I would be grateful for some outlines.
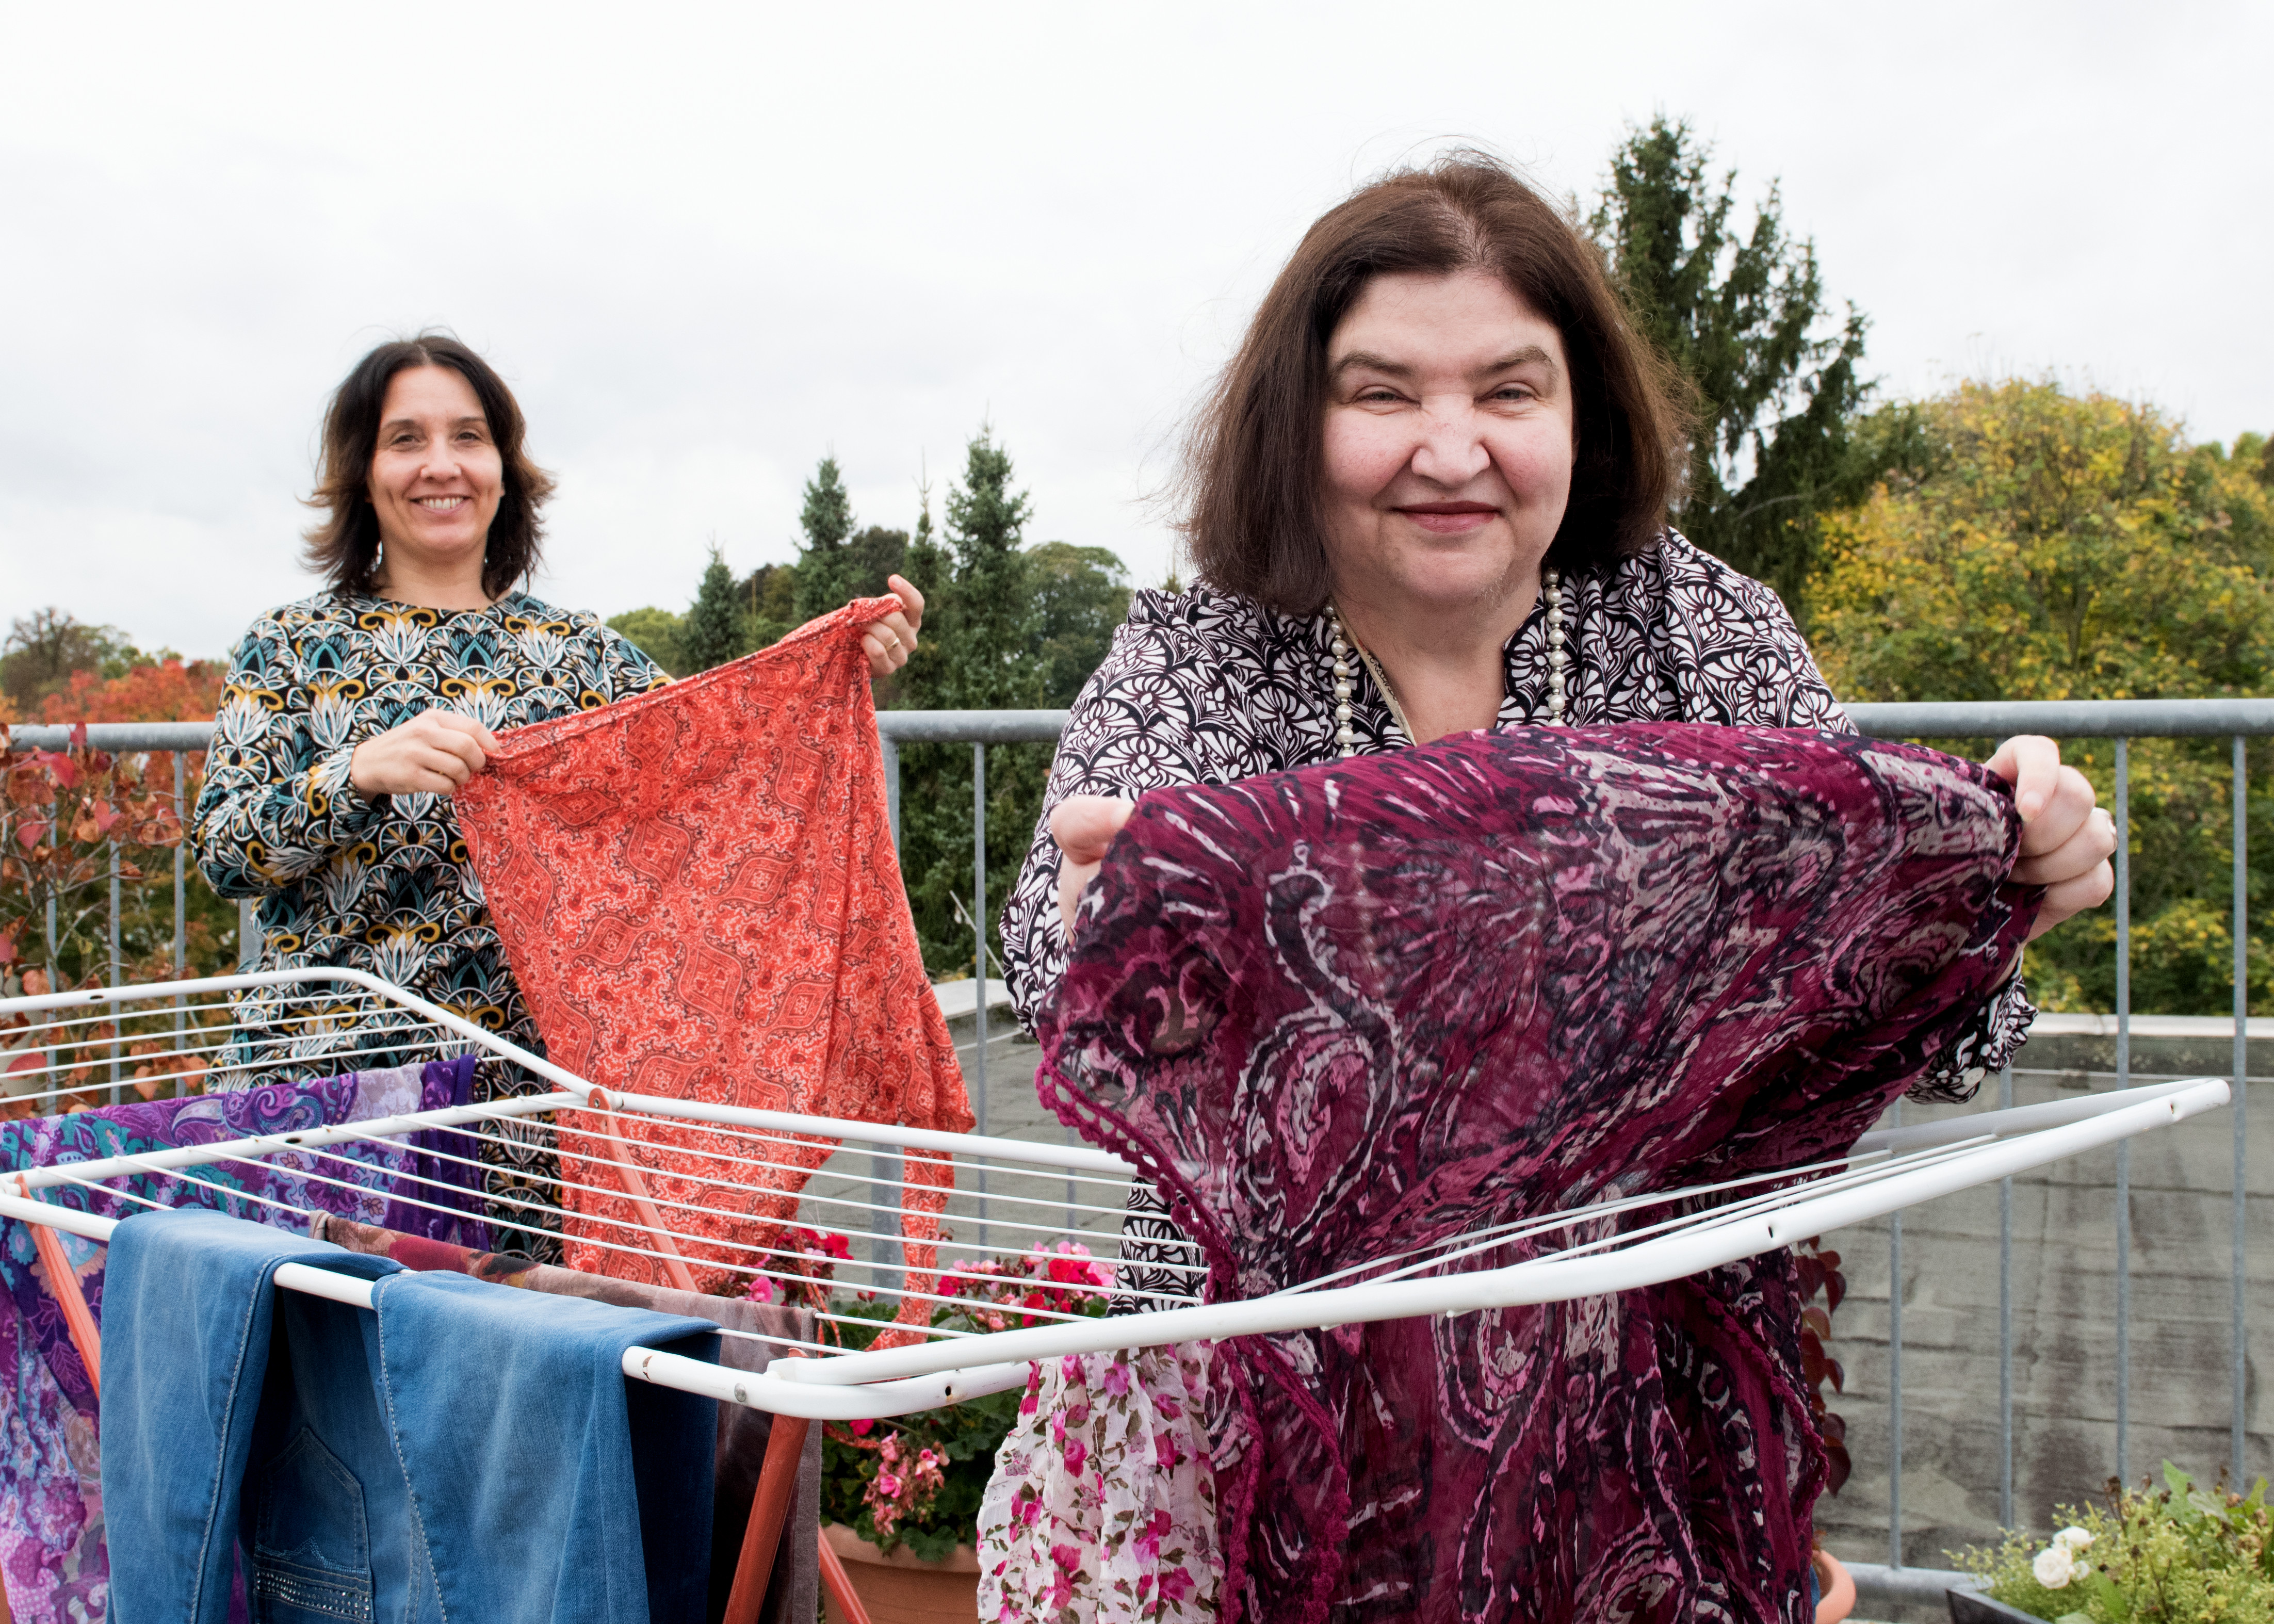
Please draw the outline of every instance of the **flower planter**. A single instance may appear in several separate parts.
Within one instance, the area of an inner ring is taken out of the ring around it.
[[[1985,1595],[1961,1590],[1952,1590],[1946,1592],[1949,1613],[1954,1624],[2009,1624],[2017,1620],[2024,1624],[2038,1624],[2036,1616],[1998,1601]]]
[[[1854,1580],[1843,1565],[1827,1553],[1818,1550],[1812,1554],[1819,1591],[1819,1599],[1814,1613],[1815,1624],[1840,1624],[1849,1618],[1856,1603],[1857,1594]]]
[[[937,1562],[922,1561],[903,1545],[887,1555],[843,1524],[831,1523],[822,1533],[842,1563],[873,1624],[975,1624],[979,1565],[973,1547],[960,1545],[947,1559]],[[832,1602],[826,1606],[827,1624],[847,1624]]]

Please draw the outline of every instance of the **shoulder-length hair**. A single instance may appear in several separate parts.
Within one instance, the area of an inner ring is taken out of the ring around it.
[[[305,533],[305,560],[339,594],[370,595],[381,538],[368,486],[387,392],[395,375],[410,368],[432,365],[450,368],[466,380],[480,403],[502,465],[502,493],[487,537],[482,579],[484,591],[493,599],[533,572],[539,561],[542,529],[538,509],[553,491],[553,479],[526,454],[523,414],[504,380],[480,356],[453,336],[432,331],[377,346],[359,361],[335,392],[323,419],[321,455],[315,489],[306,502],[328,515]]]
[[[1333,332],[1373,277],[1395,273],[1449,274],[1478,268],[1495,274],[1560,332],[1570,369],[1575,417],[1575,462],[1568,508],[1547,558],[1565,569],[1582,569],[1648,550],[1660,532],[1683,474],[1688,414],[1679,377],[1632,322],[1599,252],[1559,210],[1498,161],[1466,151],[1370,183],[1314,222],[1275,282],[1193,425],[1185,457],[1183,531],[1197,573],[1213,584],[1289,614],[1314,614],[1330,594],[1321,499],[1328,346]]]

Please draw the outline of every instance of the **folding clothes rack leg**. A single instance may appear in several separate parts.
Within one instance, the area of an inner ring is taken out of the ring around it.
[[[758,1487],[738,1559],[726,1616],[727,1624],[756,1624],[769,1582],[809,1425],[806,1418],[774,1415]],[[629,1147],[614,1129],[615,1114],[602,1090],[593,1090],[589,1104],[601,1118],[603,1134],[621,1153],[616,1173],[640,1220],[662,1251],[664,1267],[674,1287],[695,1293],[697,1284],[653,1204]],[[824,1538],[817,1536],[822,1582],[847,1624],[871,1624],[840,1560]],[[49,1231],[36,1230],[49,1245],[57,1245]]]
[[[101,1384],[101,1346],[98,1328],[74,1271],[71,1267],[56,1231],[43,1224],[26,1224],[50,1290],[61,1308],[68,1332],[79,1354],[92,1389],[99,1401]],[[16,1182],[24,1199],[32,1199],[27,1180],[19,1172]]]
[[[726,1624],[757,1624],[772,1569],[782,1528],[786,1521],[810,1424],[806,1418],[773,1414],[760,1479],[745,1532],[725,1614]],[[820,1573],[825,1590],[847,1624],[870,1624],[870,1620],[840,1560],[825,1538],[817,1538]]]
[[[698,1291],[696,1281],[648,1193],[644,1178],[635,1164],[630,1148],[614,1129],[615,1113],[603,1090],[593,1089],[588,1105],[600,1118],[603,1134],[621,1154],[616,1169],[617,1177],[641,1222],[646,1227],[660,1251],[666,1272],[674,1288],[692,1293]]]

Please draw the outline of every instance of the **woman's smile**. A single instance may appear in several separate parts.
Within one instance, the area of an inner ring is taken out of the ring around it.
[[[1497,515],[1499,509],[1487,503],[1470,501],[1443,501],[1400,505],[1392,510],[1412,520],[1419,529],[1434,536],[1465,537],[1476,533]]]

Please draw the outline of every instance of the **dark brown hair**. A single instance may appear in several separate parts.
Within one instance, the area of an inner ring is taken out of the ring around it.
[[[1632,323],[1598,251],[1560,211],[1497,160],[1465,151],[1369,184],[1314,222],[1269,292],[1194,425],[1186,455],[1184,532],[1197,574],[1215,585],[1291,614],[1314,613],[1329,593],[1321,503],[1328,343],[1372,277],[1401,271],[1445,274],[1476,268],[1494,274],[1560,332],[1570,367],[1577,446],[1569,505],[1547,557],[1565,569],[1582,569],[1647,550],[1660,533],[1684,470],[1686,413],[1678,377]]]
[[[480,403],[502,465],[502,493],[488,535],[481,583],[493,599],[534,570],[540,558],[541,525],[538,509],[553,490],[553,479],[531,460],[525,449],[525,422],[518,404],[500,375],[473,350],[448,334],[431,331],[380,345],[363,357],[335,392],[325,416],[317,484],[306,504],[327,511],[328,517],[305,533],[306,560],[336,592],[368,596],[379,557],[380,533],[368,486],[387,392],[397,372],[429,365],[450,368],[466,380]]]

